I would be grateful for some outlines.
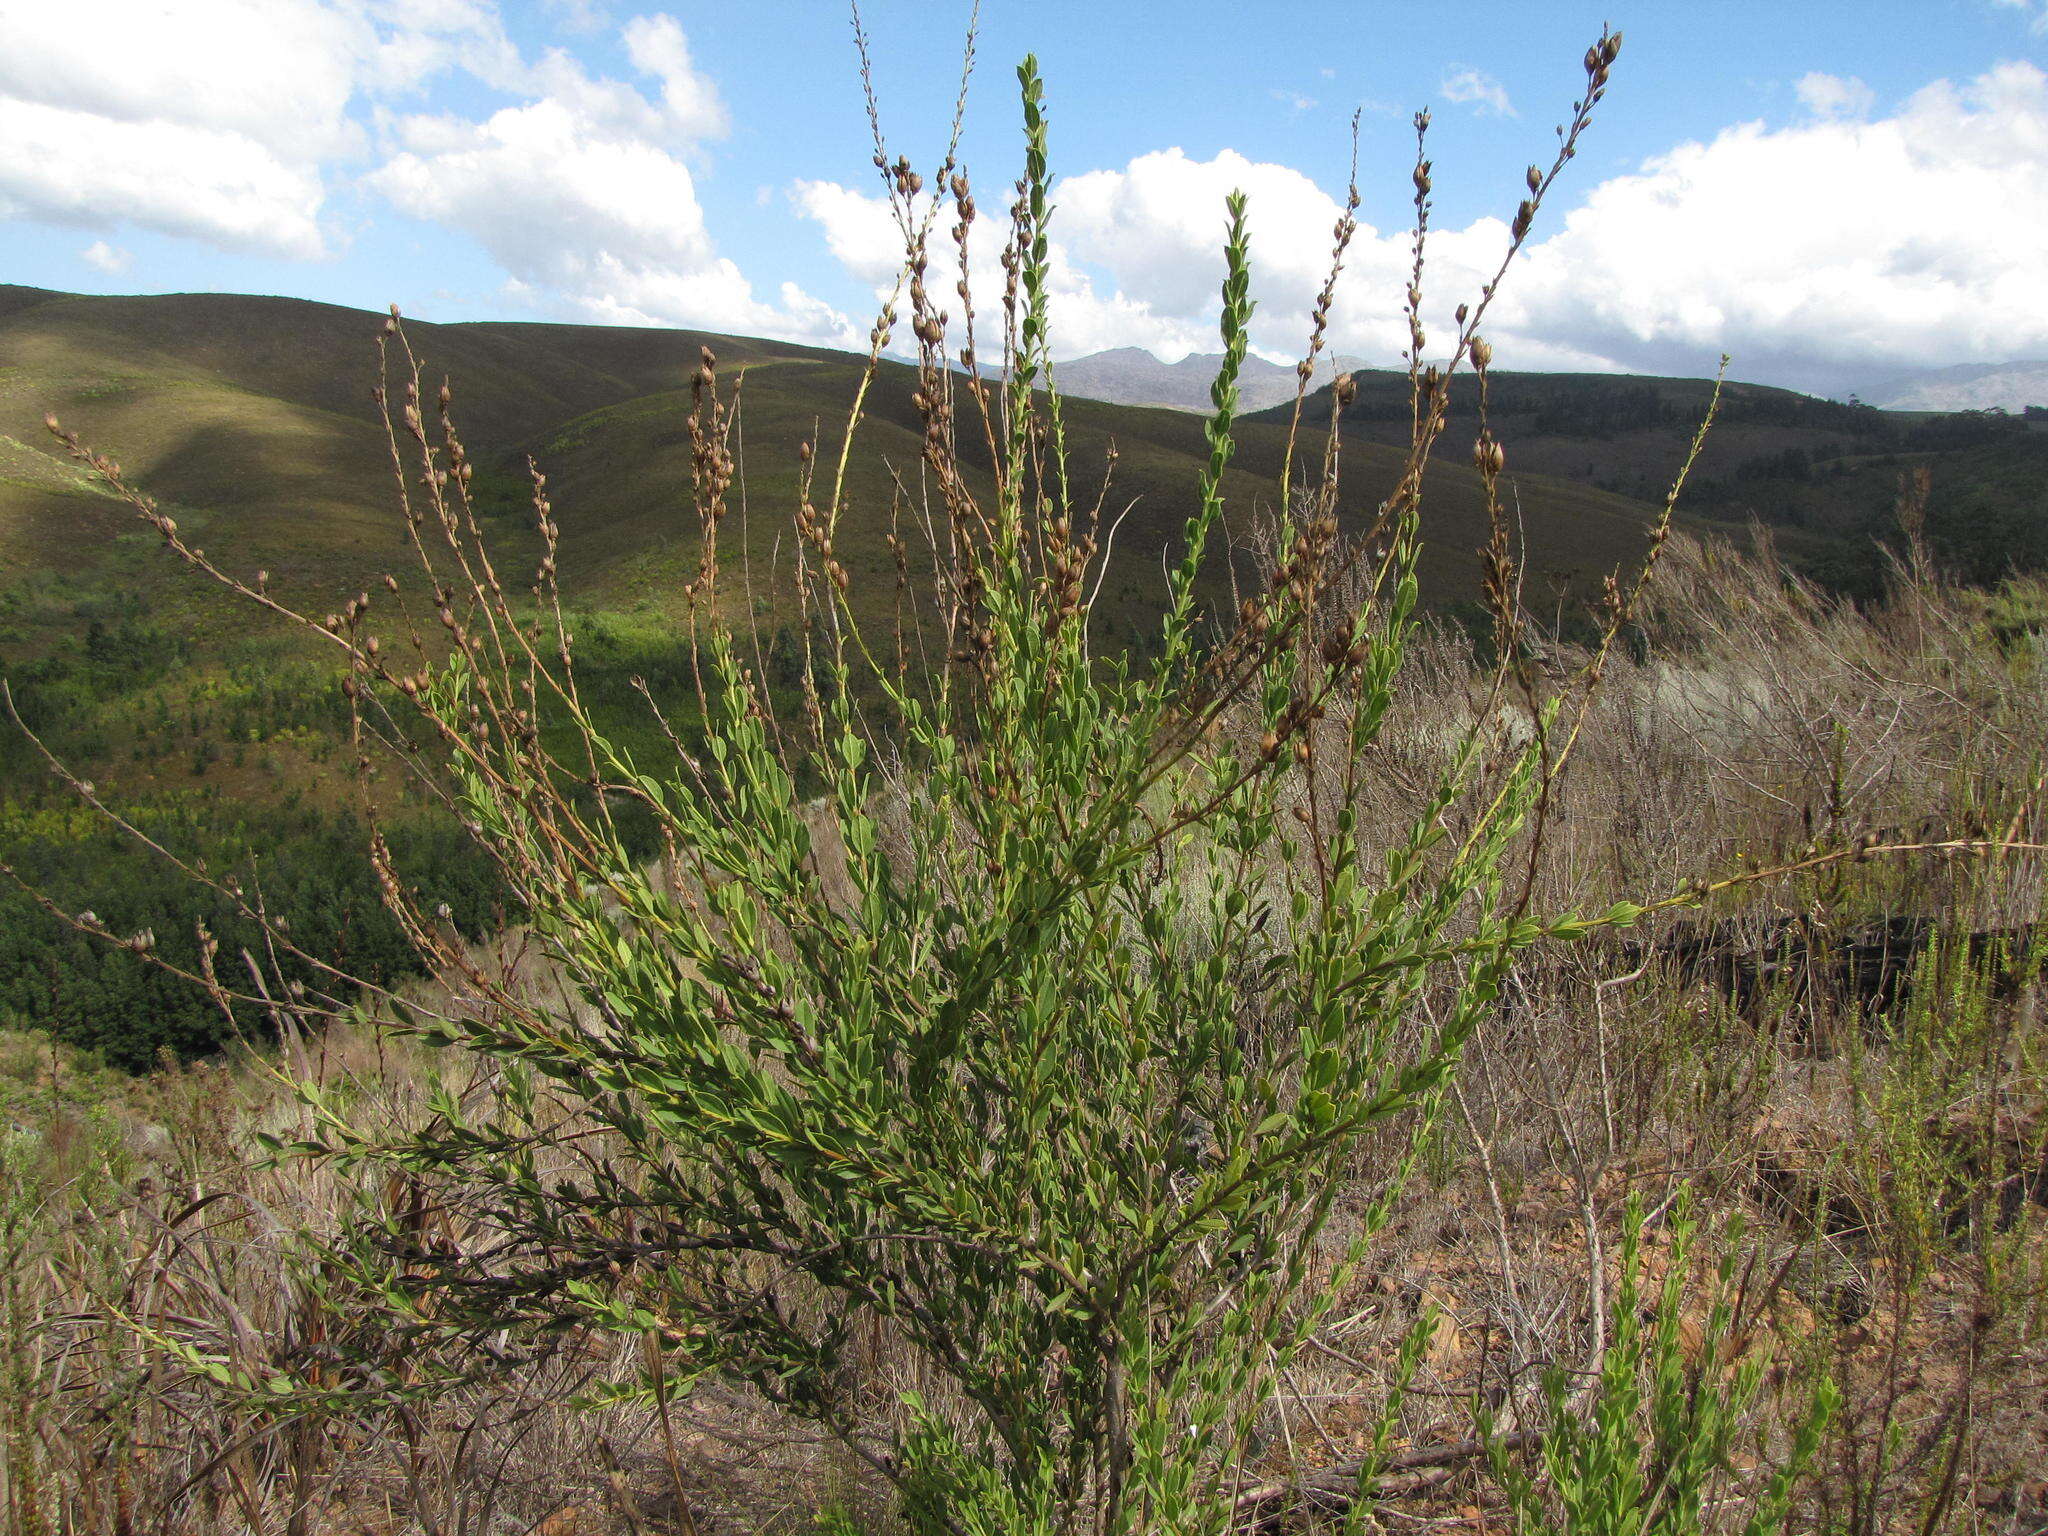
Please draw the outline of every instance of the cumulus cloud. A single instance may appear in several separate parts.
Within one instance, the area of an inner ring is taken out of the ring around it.
[[[0,217],[29,217],[88,228],[110,228],[123,221],[169,234],[197,238],[224,248],[303,258],[322,256],[328,243],[319,221],[323,192],[318,171],[280,159],[256,141],[236,132],[172,122],[126,122],[88,112],[0,97],[0,139],[9,149],[0,163]]]
[[[104,241],[96,241],[79,252],[80,259],[99,272],[112,275],[124,272],[133,264],[133,252],[111,246]]]
[[[1860,117],[1866,115],[1874,105],[1875,95],[1868,85],[1858,77],[1841,77],[1819,72],[1808,72],[1795,83],[1795,93],[1802,106],[1815,116],[1824,117],[1851,116]]]
[[[2001,360],[2048,350],[2048,298],[2038,281],[2037,254],[2048,241],[2048,76],[2031,64],[2008,62],[1962,85],[1938,81],[1915,94],[1893,116],[1871,122],[1833,116],[1774,130],[1754,122],[1730,128],[1708,143],[1688,143],[1596,188],[1558,234],[1537,247],[1507,295],[1506,318],[1528,335],[1562,338],[1617,367],[1655,371],[1701,363],[1725,348],[1748,376],[1799,378],[1821,388],[1866,366]]]
[[[2048,294],[2038,282],[2037,253],[2048,244],[2048,75],[2029,63],[2006,63],[1966,83],[1935,82],[1880,119],[1859,82],[1816,76],[1801,84],[1806,114],[1789,125],[1738,124],[1705,143],[1688,143],[1593,188],[1570,215],[1529,248],[1487,324],[1506,362],[1528,368],[1698,373],[1731,351],[1738,375],[1839,394],[1875,370],[2005,359],[2048,353]],[[1236,187],[1249,193],[1255,292],[1254,347],[1276,360],[1299,353],[1340,205],[1300,171],[1226,152],[1202,161],[1172,148],[1068,179],[1055,189],[1053,335],[1060,356],[1120,345],[1142,345],[1168,357],[1214,348],[1224,196]],[[1408,259],[1407,231],[1360,224],[1329,337],[1333,349],[1390,362],[1406,343],[1400,307]],[[898,244],[881,199],[831,184],[803,183],[795,200],[848,271],[880,287],[892,274]],[[1507,247],[1507,228],[1490,217],[1433,236],[1427,319],[1433,338],[1449,335],[1449,306],[1474,296]],[[976,290],[999,295],[999,271],[977,256]]]
[[[620,30],[629,60],[655,88],[652,95],[627,82],[593,76],[559,49],[500,77],[504,90],[527,99],[477,120],[422,113],[393,124],[399,148],[365,180],[402,211],[473,237],[527,295],[547,295],[587,317],[609,323],[686,325],[812,341],[851,342],[849,321],[793,285],[784,284],[774,302],[760,299],[735,263],[719,255],[707,229],[688,155],[726,129],[726,114],[714,85],[694,67],[684,32],[671,16],[636,16]]]
[[[1223,266],[1224,200],[1233,189],[1247,192],[1254,293],[1259,301],[1250,332],[1254,348],[1272,360],[1294,359],[1306,343],[1308,312],[1326,275],[1341,205],[1299,170],[1226,151],[1202,161],[1176,147],[1136,157],[1122,168],[1086,172],[1058,184],[1050,248],[1051,332],[1056,356],[1075,356],[1115,346],[1141,346],[1167,359],[1217,349],[1216,307]],[[1408,235],[1361,224],[1351,247],[1330,334],[1335,350],[1392,360],[1407,341],[1400,306],[1409,258]],[[822,229],[831,252],[849,272],[884,293],[893,279],[902,244],[883,198],[830,183],[807,182],[794,189],[795,206]],[[1434,279],[1447,294],[1470,295],[1507,241],[1505,225],[1489,220],[1438,237]],[[970,279],[979,310],[989,316],[1003,288],[995,232],[982,220]]]
[[[404,90],[445,65],[456,42],[496,31],[491,15],[459,0],[407,7],[396,21],[381,16],[381,0],[214,0],[202,10],[143,0],[0,0],[0,132],[10,151],[0,162],[0,213],[96,228],[129,223],[233,249],[303,259],[327,254],[335,237],[324,221],[327,163],[364,152],[365,134],[349,108],[361,92]]]
[[[1494,77],[1475,68],[1454,66],[1441,80],[1440,93],[1444,99],[1455,104],[1470,104],[1478,113],[1512,117],[1517,114],[1503,85]]]
[[[614,29],[630,78],[605,77],[560,47],[526,53],[509,39],[495,0],[211,0],[202,8],[151,0],[0,0],[0,143],[0,216],[66,224],[108,234],[128,225],[275,258],[323,259],[347,242],[335,193],[364,186],[403,211],[475,238],[533,304],[626,323],[677,323],[820,340],[848,340],[847,322],[793,286],[763,299],[709,238],[688,159],[727,130],[726,109],[673,15],[633,14]],[[407,97],[452,79],[498,107],[463,116],[404,110]],[[587,0],[553,0],[566,25],[602,27],[604,10]]]

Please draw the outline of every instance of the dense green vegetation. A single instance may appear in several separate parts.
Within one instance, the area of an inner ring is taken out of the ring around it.
[[[843,435],[880,445],[825,495],[817,452],[748,479],[743,433],[831,438],[796,413],[844,398],[855,364],[785,352],[638,384],[548,341],[573,390],[519,389],[516,336],[461,334],[523,414],[430,434],[431,375],[386,401],[407,522],[346,491],[345,460],[377,442],[304,390],[150,443],[207,382],[169,367],[72,382],[80,411],[123,400],[169,509],[70,434],[54,435],[163,550],[117,533],[6,588],[9,692],[24,732],[0,760],[12,874],[0,1007],[131,1066],[281,1023],[286,1042],[124,1081],[88,1054],[0,1029],[0,1525],[8,1536],[792,1530],[944,1536],[1217,1536],[1455,1524],[1528,1536],[1941,1536],[2031,1528],[2040,1507],[2044,1175],[2041,579],[1981,591],[1946,579],[1973,514],[1928,500],[1941,455],[1978,454],[1979,517],[2028,518],[2026,436],[1978,419],[1864,432],[1859,411],[1737,390],[1709,501],[1730,512],[1785,485],[1843,494],[1770,516],[1807,562],[1868,550],[1859,486],[1905,479],[1895,531],[1910,547],[1863,606],[1673,523],[1707,386],[1691,381],[1503,384],[1540,468],[1511,477],[1493,418],[1457,420],[1440,372],[1418,376],[1395,438],[1281,481],[1281,424],[1237,419],[1252,302],[1246,197],[1230,196],[1212,417],[1097,411],[1046,393],[1051,209],[1043,87],[1027,58],[1005,384],[968,404],[926,273],[917,173],[889,170],[917,373],[885,367]],[[19,448],[18,546],[56,548],[98,494],[38,449]],[[1621,39],[1603,29],[1549,169],[1530,168],[1503,274],[1602,100]],[[1449,371],[1486,385],[1494,277],[1457,316]],[[1685,464],[1655,516],[1594,479],[1642,475],[1675,436]],[[708,1481],[738,1464],[757,1487],[736,1518],[698,1524]],[[516,457],[531,446],[552,466],[522,531]],[[950,154],[930,183],[965,232],[974,210]],[[283,387],[298,359],[260,346],[228,358]],[[1469,634],[1428,614],[1476,570]],[[1430,223],[1427,114],[1417,114],[1416,225]],[[1340,217],[1310,359],[1356,223]],[[1423,348],[1420,233],[1405,319]],[[1473,468],[1423,473],[1471,430]],[[1138,491],[1115,565],[1108,516]],[[133,965],[150,948],[199,994]]]
[[[338,674],[317,650],[194,583],[133,526],[133,514],[58,456],[40,421],[52,409],[111,452],[236,571],[269,570],[276,590],[312,608],[337,607],[407,558],[386,453],[370,394],[378,317],[296,301],[199,295],[91,299],[12,287],[0,307],[0,665],[23,721],[74,771],[177,852],[261,883],[272,909],[309,933],[345,938],[353,965],[381,974],[401,950],[369,877]],[[452,374],[482,528],[519,584],[537,559],[525,455],[541,460],[565,525],[560,571],[583,653],[585,694],[611,735],[645,755],[664,746],[632,680],[641,677],[686,730],[697,703],[681,593],[699,558],[690,505],[689,375],[705,344],[743,381],[739,511],[725,531],[730,616],[760,633],[756,662],[783,708],[799,697],[800,643],[785,522],[797,499],[795,447],[841,418],[861,372],[858,358],[745,338],[566,326],[488,324],[408,328],[432,378]],[[1845,591],[1875,592],[1901,473],[1928,470],[1927,538],[1947,565],[1976,581],[2048,562],[2048,436],[2033,419],[1903,417],[1751,386],[1732,386],[1680,520],[1737,534],[1753,518],[1774,529],[1791,564]],[[1711,391],[1703,381],[1500,374],[1490,381],[1496,424],[1509,444],[1531,567],[1568,632],[1594,575],[1627,561]],[[11,885],[0,891],[0,1020],[42,1025],[128,1066],[211,1048],[231,1029],[220,1011],[134,955],[98,949]],[[1120,526],[1091,623],[1099,646],[1141,654],[1157,637],[1159,553],[1173,549],[1206,444],[1195,416],[1070,399],[1064,406],[1076,471]],[[0,730],[0,848],[69,912],[91,910],[121,930],[154,929],[165,956],[191,957],[202,920],[234,955],[236,929],[166,863],[141,876],[11,722]],[[888,363],[876,378],[863,448],[850,463],[843,551],[861,615],[881,634],[922,573],[896,571],[885,534],[913,522],[904,474],[921,452],[913,370]],[[1432,534],[1418,570],[1424,596],[1484,627],[1472,593],[1485,521],[1479,476],[1455,462],[1431,468]],[[1336,512],[1355,527],[1392,485],[1411,425],[1406,376],[1366,373],[1347,419],[1354,438]],[[490,873],[450,838],[444,812],[404,805],[395,782],[381,800],[428,850],[462,924],[487,927],[498,903]],[[1285,408],[1244,422],[1223,485],[1231,530],[1277,498]],[[1197,602],[1220,609],[1245,558],[1234,535],[1205,561]],[[977,490],[993,487],[985,447],[964,443],[960,463]]]
[[[1686,503],[1696,520],[1740,526],[1757,522],[1774,534],[1789,565],[1826,587],[1868,601],[1882,590],[1885,543],[1896,543],[1901,477],[1926,474],[1925,532],[1932,551],[1948,571],[1968,581],[1990,585],[2008,575],[2048,568],[2048,413],[1965,412],[1946,415],[1889,412],[1758,385],[1733,384],[1723,391],[1716,425],[1688,487]],[[1654,498],[1681,458],[1711,390],[1707,381],[1502,373],[1490,382],[1492,414],[1518,465],[1629,497]],[[1372,441],[1399,442],[1408,430],[1407,381],[1401,374],[1366,373],[1347,417]],[[1327,413],[1327,391],[1310,404],[1311,420]],[[1541,566],[1545,554],[1532,541],[1532,557]]]

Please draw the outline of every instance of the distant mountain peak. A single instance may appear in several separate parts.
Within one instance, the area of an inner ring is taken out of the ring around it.
[[[1889,381],[1865,400],[1891,410],[1948,412],[1996,409],[2017,413],[2030,406],[2048,406],[2048,360],[2021,360],[1999,364],[1971,364],[1925,371]]]
[[[1063,393],[1119,404],[1206,411],[1211,408],[1210,387],[1223,361],[1221,353],[1191,353],[1169,364],[1142,347],[1125,345],[1054,364],[1054,377]],[[1245,358],[1239,374],[1240,408],[1246,411],[1265,409],[1294,398],[1298,377],[1295,366],[1251,355]],[[1327,355],[1317,361],[1315,383],[1325,383],[1337,373],[1366,365],[1357,359]]]

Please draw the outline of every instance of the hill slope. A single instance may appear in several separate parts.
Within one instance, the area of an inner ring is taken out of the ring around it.
[[[407,963],[362,854],[344,704],[329,660],[187,573],[125,509],[58,455],[42,421],[52,411],[166,504],[212,557],[320,613],[410,564],[386,440],[372,401],[380,315],[290,300],[198,295],[98,299],[0,286],[0,668],[17,711],[58,755],[164,844],[249,882],[318,949],[373,974]],[[770,683],[791,699],[776,634],[796,617],[787,579],[799,444],[835,443],[864,364],[846,353],[689,332],[495,323],[407,326],[430,395],[448,377],[501,570],[532,568],[524,461],[540,461],[563,529],[561,581],[579,641],[583,698],[626,749],[652,764],[666,748],[631,683],[642,677],[686,732],[692,703],[681,590],[699,559],[687,417],[700,346],[716,350],[724,379],[745,378],[735,447],[743,468],[724,533],[731,616],[763,632]],[[1697,381],[1503,381],[1501,403],[1535,600],[1578,589],[1640,552],[1651,506],[1706,394]],[[1786,511],[1791,541],[1824,555],[1854,519],[1828,509],[1840,477],[1813,474],[1812,445],[1833,444],[1874,485],[1911,453],[1974,457],[2000,507],[2021,505],[2035,440],[1970,417],[1909,424],[1788,396],[1747,403],[1739,390],[1710,456],[1704,528],[1739,529],[1759,488],[1814,501],[1805,532]],[[0,721],[0,856],[70,912],[90,908],[121,932],[152,928],[169,957],[195,964],[194,927],[203,921],[229,955],[255,938],[229,911],[78,810],[24,737]],[[1072,398],[1066,407],[1078,494],[1120,521],[1094,622],[1103,649],[1144,646],[1208,449],[1199,416]],[[220,1040],[219,1014],[134,956],[89,945],[22,893],[0,885],[0,1019],[46,1025],[129,1066]],[[885,630],[895,621],[896,573],[885,535],[901,527],[916,555],[922,431],[910,369],[882,367],[849,473],[837,553],[853,574],[855,602]],[[1486,527],[1483,500],[1455,429],[1427,485],[1424,595],[1441,603],[1471,597]],[[502,924],[495,879],[442,816],[394,827],[402,871],[470,933]],[[1357,527],[1396,481],[1406,439],[1405,380],[1372,374],[1345,452],[1344,518]],[[1286,410],[1244,424],[1224,489],[1234,537],[1279,496]],[[1215,541],[1206,594],[1220,610],[1249,561],[1231,539]],[[403,806],[395,787],[371,786],[387,812]]]
[[[371,404],[380,316],[302,301],[209,295],[97,298],[0,288],[0,581],[60,571],[75,581],[101,571],[127,588],[155,578],[122,554],[128,516],[58,458],[40,423],[48,410],[126,468],[233,562],[324,593],[352,590],[390,566],[401,552],[387,448]],[[860,375],[858,357],[707,333],[505,323],[414,325],[406,329],[431,387],[452,379],[457,417],[511,545],[522,543],[523,458],[534,453],[551,476],[569,535],[565,553],[573,597],[597,605],[642,601],[666,608],[694,560],[695,526],[688,512],[687,387],[703,344],[718,352],[722,373],[747,370],[743,427],[750,555],[772,562],[793,510],[795,449],[808,436],[834,437]],[[1117,548],[1141,607],[1143,581],[1183,521],[1205,450],[1199,422],[1186,414],[1075,401],[1076,469],[1093,484],[1117,443],[1111,505],[1137,502]],[[911,402],[912,370],[885,364],[852,470],[845,546],[860,567],[883,572],[896,475],[915,483],[920,427]],[[1539,477],[1522,484],[1523,512],[1541,562],[1584,575],[1627,556],[1647,511],[1627,496]],[[1457,582],[1484,533],[1475,476],[1450,463],[1439,472],[1433,527],[1442,549],[1431,576]],[[1277,489],[1285,427],[1248,424],[1227,489],[1239,523]],[[1355,509],[1369,508],[1390,484],[1398,454],[1369,448],[1352,463]],[[163,596],[174,610],[206,600],[187,591]]]
[[[1949,568],[1971,580],[1994,581],[2010,569],[2048,567],[2048,419],[2039,414],[1895,412],[1822,400],[1767,386],[1731,383],[1688,485],[1683,508],[1699,524],[1763,524],[1778,532],[1784,554],[1809,574],[1847,591],[1871,593],[1880,577],[1879,540],[1895,539],[1901,474],[1928,472],[1928,534]],[[1681,464],[1714,391],[1711,381],[1623,376],[1496,373],[1489,384],[1491,422],[1522,485],[1565,480],[1645,501],[1658,500]],[[1409,428],[1406,377],[1395,372],[1357,372],[1358,397],[1346,414],[1346,434],[1379,443],[1405,443]],[[1454,388],[1450,443],[1464,444],[1476,421],[1474,385],[1468,377]],[[1305,419],[1327,420],[1330,400],[1326,388],[1311,398]],[[1285,406],[1262,412],[1258,420],[1279,424],[1292,412]]]

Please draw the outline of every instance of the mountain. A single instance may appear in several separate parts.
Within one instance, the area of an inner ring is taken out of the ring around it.
[[[2002,410],[2016,415],[2029,407],[2048,408],[2048,361],[2034,360],[1991,365],[1969,365],[1925,371],[1881,382],[1862,397],[1887,410],[1951,413],[1978,410]]]
[[[1935,552],[1950,570],[1967,579],[1992,583],[2011,569],[2048,569],[2048,416],[1892,411],[1816,398],[1768,386],[1732,382],[1723,388],[1715,421],[1686,483],[1679,510],[1706,524],[1764,525],[1794,566],[1829,586],[1866,596],[1883,580],[1882,542],[1897,543],[1901,476],[1927,474],[1926,530]],[[1489,381],[1490,424],[1506,448],[1509,475],[1521,487],[1541,478],[1571,481],[1641,501],[1660,501],[1681,466],[1715,391],[1709,380],[1495,371]],[[1410,417],[1405,376],[1360,370],[1344,431],[1354,441],[1383,445],[1407,441]],[[1472,379],[1454,385],[1447,452],[1470,440],[1477,427]],[[1305,420],[1328,419],[1326,389],[1310,403]],[[1293,414],[1291,406],[1269,409],[1256,419],[1278,426]]]
[[[13,711],[55,755],[166,847],[252,882],[311,948],[378,975],[406,962],[364,855],[346,703],[329,654],[187,572],[124,507],[64,458],[42,424],[50,411],[152,493],[214,560],[319,615],[371,591],[388,645],[405,644],[404,606],[432,614],[413,568],[387,441],[371,399],[382,315],[287,299],[205,295],[90,297],[0,286],[0,669]],[[860,356],[740,337],[564,324],[414,324],[405,327],[429,403],[449,379],[496,568],[521,590],[539,557],[524,466],[540,463],[561,529],[560,581],[578,646],[580,699],[623,750],[651,766],[672,748],[637,690],[641,680],[686,738],[696,706],[684,588],[699,566],[688,412],[702,346],[743,400],[731,441],[741,466],[722,533],[724,614],[761,636],[761,667],[779,707],[794,707],[791,554],[800,444],[822,437],[827,465],[865,368]],[[1782,547],[1815,565],[1864,547],[1903,465],[1933,464],[1943,529],[1988,530],[1978,546],[2002,562],[2048,526],[2035,422],[1979,416],[1920,418],[1736,387],[1682,514],[1688,527],[1740,536],[1752,515],[1778,526]],[[1711,388],[1699,381],[1500,375],[1493,394],[1535,601],[1562,609],[1641,553],[1654,505]],[[1066,424],[1077,500],[1118,521],[1091,622],[1103,653],[1147,646],[1209,446],[1199,414],[1090,400],[1068,364]],[[187,966],[202,922],[230,957],[257,938],[226,906],[81,814],[25,736],[0,720],[0,857],[72,913],[89,908],[126,933],[148,928]],[[15,888],[0,883],[0,1021],[34,1019],[129,1066],[219,1042],[218,1012],[133,956],[97,950]],[[910,368],[881,366],[846,474],[836,551],[869,634],[917,659],[944,644],[900,598],[891,532],[905,538],[914,590],[922,564],[922,425]],[[416,805],[394,773],[364,791],[390,817],[401,874],[474,934],[503,924],[496,880],[448,818]],[[1471,601],[1488,527],[1482,485],[1464,457],[1473,421],[1460,413],[1425,486],[1423,595],[1441,607]],[[1252,570],[1245,535],[1280,495],[1292,406],[1243,422],[1225,483],[1228,537],[1213,539],[1201,595],[1219,613]],[[1407,441],[1406,379],[1365,371],[1347,435],[1339,521],[1359,528],[1398,479]],[[968,480],[987,497],[990,470],[963,400]],[[1122,361],[1206,389],[1213,359],[1164,369],[1141,354]],[[1318,455],[1327,398],[1305,413],[1302,449]],[[1259,384],[1293,388],[1285,369],[1263,364]],[[1967,472],[1975,501],[1951,494]]]
[[[1210,390],[1222,360],[1221,354],[1192,354],[1168,365],[1140,347],[1125,347],[1094,353],[1054,365],[1054,379],[1063,393],[1117,404],[1151,406],[1206,412],[1212,408]],[[1245,358],[1238,383],[1241,408],[1252,412],[1293,400],[1299,380],[1295,365],[1273,363],[1254,355]],[[1318,362],[1315,379],[1327,383],[1335,374],[1365,365],[1352,358],[1325,357]]]
[[[383,316],[291,299],[211,295],[94,297],[0,287],[0,585],[110,586],[167,614],[217,614],[222,601],[148,551],[130,513],[63,460],[41,424],[47,411],[120,462],[218,556],[323,609],[406,560],[386,443],[371,400]],[[450,379],[456,416],[478,469],[478,497],[513,564],[535,554],[524,513],[526,456],[544,467],[566,531],[561,561],[565,592],[584,605],[674,612],[697,559],[686,420],[700,347],[716,351],[722,376],[745,376],[741,433],[746,517],[725,548],[752,566],[755,618],[785,623],[790,595],[774,578],[788,563],[799,444],[821,431],[830,443],[855,393],[864,360],[852,354],[701,332],[498,322],[406,325],[429,395]],[[1116,447],[1107,505],[1130,506],[1104,593],[1134,619],[1152,606],[1159,557],[1176,542],[1206,451],[1201,421],[1181,410],[1137,409],[1077,397],[1068,412],[1076,474],[1095,487]],[[895,570],[885,537],[904,485],[915,485],[922,433],[910,367],[885,362],[867,404],[868,420],[849,468],[841,556],[883,609],[894,606]],[[1635,547],[1648,510],[1631,497],[1537,475],[1522,487],[1530,535],[1587,577]],[[1450,461],[1433,471],[1435,545],[1429,579],[1446,594],[1468,583],[1485,524],[1477,476]],[[1275,497],[1286,440],[1285,423],[1247,423],[1225,487],[1237,525]],[[64,630],[63,603],[19,598],[0,628],[0,659],[55,643]],[[1349,464],[1354,514],[1374,505],[1398,472],[1398,445],[1365,450]],[[1208,365],[1190,358],[1172,376],[1207,379]],[[1285,368],[1264,364],[1263,380],[1292,379]],[[1212,577],[1220,593],[1230,573],[1220,560]]]

